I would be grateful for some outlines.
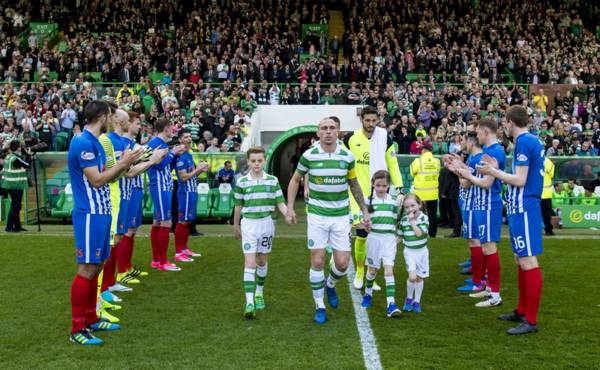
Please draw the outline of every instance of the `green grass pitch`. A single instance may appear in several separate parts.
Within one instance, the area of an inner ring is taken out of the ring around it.
[[[202,252],[203,256],[177,273],[153,272],[129,293],[121,293],[124,308],[116,313],[123,323],[122,331],[97,334],[107,342],[100,348],[85,348],[73,345],[68,340],[70,321],[69,289],[75,270],[73,240],[66,227],[63,234],[0,235],[2,263],[0,270],[0,367],[8,369],[108,369],[182,369],[187,368],[220,369],[260,368],[267,369],[363,369],[364,364],[347,282],[343,280],[339,285],[340,309],[328,310],[329,322],[321,327],[311,323],[313,305],[308,280],[309,261],[302,226],[292,229],[279,225],[270,262],[265,291],[267,310],[259,313],[256,320],[246,321],[242,318],[243,292],[242,282],[243,258],[238,242],[232,236],[191,238],[191,247]],[[392,369],[600,368],[600,301],[598,294],[598,274],[600,263],[600,243],[596,240],[546,239],[541,263],[544,283],[538,334],[511,338],[504,332],[511,324],[498,321],[496,315],[513,309],[517,298],[515,266],[506,240],[501,243],[503,307],[488,309],[475,309],[476,300],[455,291],[465,277],[458,274],[457,262],[465,259],[468,252],[463,240],[435,239],[430,242],[431,277],[426,280],[422,303],[424,312],[416,316],[410,313],[397,320],[385,319],[385,294],[376,294],[369,316],[383,368]],[[134,262],[149,269],[150,247],[148,237],[137,237]],[[400,247],[396,265],[397,302],[404,301],[406,275]],[[212,231],[212,226],[202,226],[203,231]],[[230,228],[218,227],[224,234]]]

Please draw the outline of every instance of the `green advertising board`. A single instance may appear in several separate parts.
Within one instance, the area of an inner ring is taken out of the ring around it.
[[[58,24],[56,23],[43,23],[34,22],[30,23],[30,30],[34,33],[39,35],[43,35],[47,37],[51,35],[52,33],[57,32],[58,32]]]
[[[302,27],[301,37],[304,38],[309,31],[319,35],[324,32],[326,34],[328,34],[328,25],[326,24],[303,24]]]
[[[562,213],[563,228],[595,228],[600,229],[600,206],[598,205],[593,206],[579,205],[565,205],[561,207]]]

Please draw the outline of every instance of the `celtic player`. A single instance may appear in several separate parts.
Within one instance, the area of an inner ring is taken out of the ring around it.
[[[348,187],[363,211],[365,230],[370,231],[370,217],[365,206],[364,197],[356,177],[354,155],[337,143],[338,128],[334,120],[326,117],[319,122],[317,134],[320,140],[319,144],[303,153],[296,170],[288,186],[288,206],[286,218],[287,225],[296,224],[296,215],[294,209],[294,202],[303,176],[308,173],[309,177],[309,192],[307,221],[308,247],[311,252],[310,282],[316,307],[314,322],[322,324],[327,321],[324,299],[324,290],[327,285],[328,302],[332,308],[337,308],[339,301],[334,285],[347,273],[350,256],[350,228]],[[332,246],[334,263],[331,267],[329,276],[326,283],[323,269],[326,257],[325,247],[328,243]]]
[[[261,310],[265,308],[263,290],[268,268],[268,255],[271,251],[274,234],[274,223],[271,216],[276,206],[284,216],[288,212],[277,177],[264,173],[263,168],[265,161],[265,152],[263,148],[250,148],[247,152],[247,156],[250,172],[237,180],[234,193],[235,204],[233,225],[236,239],[241,239],[245,262],[243,282],[245,291],[246,303],[244,309],[244,316],[249,319],[253,319],[256,310]]]

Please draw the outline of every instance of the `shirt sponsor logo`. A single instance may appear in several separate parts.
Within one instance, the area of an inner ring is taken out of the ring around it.
[[[320,185],[324,184],[329,185],[336,185],[343,184],[347,183],[345,178],[341,178],[321,177],[315,177],[315,181],[314,179],[315,184]]]
[[[523,161],[527,161],[528,159],[528,157],[524,154],[520,154],[517,156],[517,160],[521,162]]]
[[[84,160],[91,160],[95,159],[95,154],[91,152],[89,152],[83,151],[81,154],[81,158]]]

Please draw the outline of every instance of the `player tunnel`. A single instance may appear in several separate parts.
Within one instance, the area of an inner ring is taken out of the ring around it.
[[[316,136],[317,126],[313,125],[305,125],[296,127],[282,133],[268,146],[267,151],[266,165],[267,171],[278,178],[283,189],[286,189],[302,152],[310,147],[310,139]]]

